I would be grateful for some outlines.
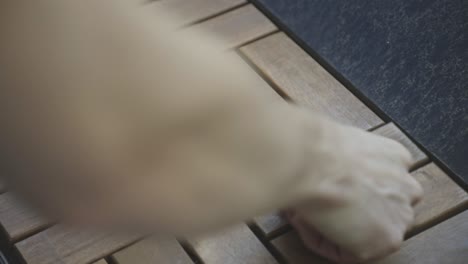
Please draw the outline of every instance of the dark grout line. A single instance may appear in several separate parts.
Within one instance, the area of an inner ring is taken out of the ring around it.
[[[286,262],[285,258],[281,255],[279,251],[278,252],[270,242],[272,240],[269,240],[265,237],[260,229],[255,225],[251,223],[247,223],[248,228],[249,228],[265,247],[270,254],[277,260],[279,264],[286,264]]]
[[[348,90],[377,115],[381,119],[386,123],[388,123],[392,121],[381,109],[370,100],[361,92],[357,89],[333,67],[324,59],[316,52],[307,46],[305,42],[303,41],[297,36],[275,16],[262,4],[255,0],[248,0],[256,7],[265,15],[282,31],[298,45],[302,49],[310,56],[323,68],[330,74]]]
[[[107,263],[108,264],[119,264],[115,258],[111,255],[104,258],[104,259]]]
[[[19,237],[15,240],[10,241],[13,243],[21,242],[19,241],[25,240],[48,229],[51,228],[57,224],[55,223],[49,223],[39,228],[38,229],[23,235]]]
[[[405,235],[405,240],[409,239],[422,233],[437,226],[438,225],[454,217],[459,214],[464,212],[467,211],[466,205],[461,205],[456,208],[448,213],[441,215],[435,219],[417,229],[412,230],[406,234]]]
[[[205,17],[201,19],[196,20],[192,22],[182,25],[182,27],[189,27],[195,25],[200,24],[207,21],[223,15],[239,8],[246,6],[250,4],[249,2],[244,2],[226,9],[213,14],[209,16]]]
[[[386,123],[388,122],[382,122],[382,123],[375,126],[367,130],[369,132],[373,132],[391,123],[392,122]]]
[[[20,253],[15,246],[15,242],[10,240],[11,239],[3,225],[0,225],[0,249],[1,251],[7,259],[9,264],[10,263],[16,264],[17,263],[26,264],[26,262]]]
[[[178,239],[178,241],[181,246],[186,253],[190,258],[194,264],[204,264],[204,262],[195,250],[187,241]]]
[[[286,226],[282,227],[275,231],[267,237],[270,241],[282,236],[294,230],[292,226],[288,224]]]
[[[4,254],[0,251],[0,264],[9,264],[9,263],[7,259]]]
[[[416,145],[418,149],[422,151],[427,157],[428,158],[420,162],[416,163],[410,168],[409,172],[411,173],[419,169],[428,165],[432,162],[430,158],[428,153],[427,153],[418,145],[416,141],[411,138],[407,133],[396,124],[392,122],[388,122],[390,123],[386,123],[380,124],[372,128],[367,130],[369,132],[374,132],[379,129],[387,125],[391,124],[395,124],[400,131],[402,133],[414,144]]]
[[[432,162],[429,158],[421,162],[417,163],[410,168],[409,173],[412,173],[430,164],[431,162],[432,164]]]
[[[294,101],[289,97],[289,95],[282,90],[276,83],[260,70],[252,61],[239,50],[236,50],[236,53],[254,70],[271,88],[280,96],[284,99],[289,102],[290,102]]]
[[[6,263],[13,264],[27,264],[26,261],[15,246],[15,245],[1,240],[0,245],[1,252],[8,262]]]
[[[109,255],[103,258],[109,263],[107,264],[118,264],[118,262],[113,256],[114,254],[124,250],[134,245],[148,237],[149,236],[145,236],[138,239],[137,240],[130,243],[115,250],[109,253]]]
[[[253,43],[260,40],[268,37],[280,32],[279,29],[276,29],[272,31],[271,32],[260,35],[251,40],[247,41],[244,43],[232,48],[233,49],[239,49],[243,47]]]

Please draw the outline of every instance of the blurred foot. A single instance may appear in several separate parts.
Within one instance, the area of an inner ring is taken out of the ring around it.
[[[337,263],[344,264],[353,264],[358,263],[358,259],[343,250],[335,244],[324,237],[312,226],[306,223],[301,219],[300,215],[296,213],[293,209],[288,209],[290,210],[285,210],[282,214],[298,233],[307,248],[322,257]]]

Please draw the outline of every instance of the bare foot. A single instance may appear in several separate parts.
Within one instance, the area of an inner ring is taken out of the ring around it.
[[[288,210],[284,210],[282,214],[297,231],[302,240],[307,248],[317,254],[329,260],[342,264],[353,264],[358,263],[358,260],[352,255],[346,252],[332,242],[327,239],[320,234],[314,227],[304,221],[292,208]]]

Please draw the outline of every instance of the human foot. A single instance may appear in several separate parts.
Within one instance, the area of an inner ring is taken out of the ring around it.
[[[282,214],[298,233],[307,248],[322,257],[340,264],[351,264],[358,263],[358,259],[351,254],[343,250],[338,246],[321,235],[319,231],[309,224],[306,223],[294,209],[289,209],[282,212]]]

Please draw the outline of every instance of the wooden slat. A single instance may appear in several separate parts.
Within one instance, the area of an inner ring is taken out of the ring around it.
[[[284,230],[286,230],[288,226],[286,220],[281,217],[278,212],[276,212],[271,214],[257,217],[256,216],[253,220],[254,224],[259,228],[262,233],[262,235],[268,239],[270,239],[276,236]]]
[[[306,249],[304,245],[296,232],[290,232],[275,239],[271,242],[275,249],[279,252],[282,257],[287,263],[296,264],[331,264],[331,263],[320,257],[311,252],[310,250]]]
[[[191,264],[193,263],[181,246],[175,239],[158,238],[148,238],[118,252],[113,255],[116,264],[150,264],[163,263],[186,264]]]
[[[439,168],[432,163],[413,172],[412,175],[423,187],[425,194],[423,200],[415,207],[415,221],[410,233],[418,232],[434,224],[450,217],[450,216],[468,208],[468,194],[454,182]],[[284,219],[276,214],[269,215],[254,219],[255,224],[257,225],[267,238],[271,238],[276,233],[287,225]]]
[[[197,239],[190,239],[189,242],[195,251],[205,264],[217,264],[221,263],[226,264],[236,264],[240,263],[247,264],[256,264],[260,263],[265,264],[277,263],[276,261],[263,245],[245,224],[238,226],[207,238]]]
[[[99,239],[92,237],[85,237],[84,239],[77,234],[64,232],[55,227],[19,243],[18,248],[25,258],[36,263],[47,263],[52,259],[66,260],[72,263],[79,263],[84,259],[99,258],[131,242],[130,240]],[[426,197],[416,210],[416,228],[426,226],[447,216],[467,206],[467,194],[454,183],[438,168],[433,163],[412,173],[417,180],[421,182],[426,192]],[[253,235],[247,227],[241,225],[241,228],[227,232],[219,236],[203,240],[196,240],[192,244],[200,256],[208,263],[214,263],[218,260],[232,258],[233,264],[239,258],[252,257],[252,253],[259,258],[271,258],[260,243]],[[57,252],[64,252],[61,257]],[[55,263],[69,263],[67,262],[51,262]],[[247,250],[243,249],[248,243]]]
[[[44,227],[47,223],[47,222],[28,209],[23,206],[11,203],[14,201],[10,199],[5,199],[6,205],[1,207],[8,209],[3,212],[0,212],[0,222],[4,224],[5,228],[14,242],[21,238],[29,235],[35,232],[40,228]],[[259,18],[259,12],[251,6],[244,7],[219,17],[220,19],[213,19],[214,21],[207,24],[213,31],[231,39],[231,42],[226,43],[237,43],[236,45],[250,40],[250,38],[255,38],[264,33],[262,30],[254,30],[247,34],[234,37],[228,37],[231,35],[236,33],[236,30],[230,32],[227,28],[225,33],[223,28],[229,26],[227,22],[230,20],[237,21],[247,19],[252,23],[265,23],[264,18]],[[265,96],[271,96],[277,100],[279,97],[268,84],[259,77],[259,84],[265,92]],[[28,252],[27,246],[34,247],[34,240],[39,244],[41,240],[38,236],[25,243],[21,244],[23,251]],[[78,243],[84,243],[79,239],[75,239],[72,234],[67,234],[69,239]],[[69,250],[73,251],[76,243],[69,243],[71,248]],[[77,258],[81,257],[80,252],[74,252],[73,254],[77,255]],[[268,28],[261,25],[257,29]],[[56,236],[61,236],[56,232],[51,232]],[[91,242],[87,247],[92,247]],[[47,234],[42,237],[49,237]],[[245,67],[249,67],[246,63]],[[93,239],[89,239],[89,241],[93,241]],[[46,233],[50,232],[48,229]],[[100,247],[98,243],[97,247]]]
[[[451,264],[464,264],[468,263],[468,211],[458,215],[405,242],[401,250],[385,259],[375,263],[382,264],[399,264],[403,263],[420,264],[440,264],[444,263]]]
[[[415,223],[412,232],[419,231],[447,218],[457,213],[468,209],[468,194],[458,186],[444,173],[434,164],[432,163],[412,173],[413,176],[422,184],[425,194],[423,201],[415,207]],[[307,252],[305,248],[298,246],[299,239],[294,231],[273,240],[273,243],[277,249],[286,259],[292,263],[314,263],[317,257],[313,254]],[[400,262],[403,263],[415,263],[413,262]],[[441,263],[453,263],[451,262],[438,262]]]
[[[393,139],[399,142],[407,148],[411,153],[414,158],[414,162],[412,166],[413,167],[419,166],[428,160],[427,156],[395,125],[392,123],[383,126],[373,132],[374,133]],[[276,213],[268,215],[254,218],[254,222],[259,228],[267,238],[273,237],[279,232],[287,226],[286,222]],[[447,186],[447,191],[454,190],[454,188],[459,191],[461,191],[449,183],[444,182]],[[422,216],[419,219],[420,223],[426,223],[430,218]],[[443,207],[447,209],[451,207],[447,203]],[[441,179],[446,180],[448,179],[445,175]],[[428,185],[427,189],[431,188],[431,184],[425,184]],[[430,200],[438,198],[435,198],[429,197]],[[441,183],[435,181],[434,184]],[[433,210],[438,211],[435,207]],[[435,202],[430,202],[430,204],[435,203]],[[454,202],[451,199],[450,202]],[[420,211],[426,211],[424,209]],[[454,204],[457,205],[456,201]]]
[[[468,211],[454,217],[406,241],[400,251],[383,260],[375,262],[377,264],[405,264],[409,263],[416,264],[439,264],[443,263],[452,264],[466,264],[468,260]],[[287,263],[302,264],[331,264],[331,263],[316,255],[305,248],[296,232],[290,232],[272,241],[273,246],[275,247]]]
[[[412,174],[423,187],[425,195],[421,203],[416,206],[415,226],[413,228],[414,232],[428,227],[439,221],[446,219],[452,215],[465,209],[468,208],[468,194],[454,182],[439,168],[434,164],[432,163],[416,171]]]
[[[11,193],[8,192],[0,195],[0,222],[3,227],[10,242],[15,242],[19,240],[35,233],[46,227],[49,224],[46,220],[33,210],[26,206],[22,203]]]
[[[349,91],[297,45],[283,33],[278,33],[243,47],[240,50],[266,77],[293,100],[299,104],[304,105],[315,111],[322,112],[335,119],[343,123],[353,125],[365,129],[369,129],[382,124],[381,120]]]
[[[254,71],[245,61],[241,60],[240,60],[244,65],[251,73],[253,78],[257,78],[256,79],[258,85],[255,88],[262,92],[264,97],[268,98],[270,100],[274,100],[279,102],[286,103],[286,102],[271,86]],[[235,51],[231,51],[229,52],[233,52]]]
[[[226,48],[231,48],[238,47],[249,42],[273,32],[277,30],[275,25],[251,4],[239,8],[222,15],[191,27],[191,29],[202,30],[213,33],[225,41]]]
[[[61,226],[55,226],[17,243],[16,246],[21,255],[28,264],[79,264],[90,263],[113,253],[137,240],[137,236],[114,236],[92,233],[68,229]]]
[[[423,164],[429,160],[426,154],[419,149],[395,124],[391,123],[377,129],[373,131],[373,133],[393,139],[399,142],[407,148],[411,153],[413,157],[414,161],[412,168],[418,167]]]
[[[269,33],[277,29],[275,25],[270,22],[267,18],[252,5],[245,5],[247,6],[237,8],[231,11],[198,24],[190,26],[187,30],[204,30],[212,33],[219,38],[223,40],[222,44],[224,44],[223,48],[227,50],[235,46],[239,46],[245,43]],[[188,15],[188,17],[195,16],[195,13],[209,13],[205,10],[220,10],[229,9],[226,7],[234,7],[244,3],[247,1],[241,1],[195,0],[159,0],[157,4],[153,2],[154,8],[159,8],[166,6],[177,11],[179,13],[189,13],[194,12],[193,15]],[[259,80],[259,85],[261,90],[265,91],[266,96],[272,97],[274,100],[282,98],[274,91],[274,89],[270,86],[256,74]],[[251,68],[246,62],[245,67]],[[196,15],[199,20],[201,15]]]
[[[221,13],[235,7],[246,3],[246,0],[160,0],[153,3],[149,4],[150,7],[160,11],[162,7],[163,8],[178,15],[181,26],[191,24],[203,20]]]

